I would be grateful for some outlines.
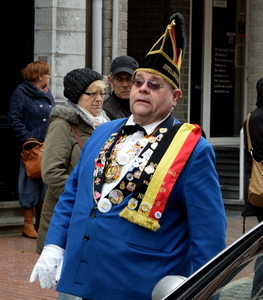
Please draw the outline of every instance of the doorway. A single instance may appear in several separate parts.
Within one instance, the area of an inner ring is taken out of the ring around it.
[[[12,132],[8,127],[7,122],[7,115],[10,98],[16,86],[22,82],[21,69],[25,67],[27,63],[32,62],[34,58],[34,33],[35,11],[35,4],[34,0],[26,1],[4,1],[1,6],[3,13],[1,19],[1,42],[2,66],[2,96],[0,108],[0,137],[2,141],[2,146],[0,151],[0,155],[2,159],[0,171],[0,201],[18,200],[17,189],[21,146],[17,141]]]
[[[245,81],[244,77],[245,67],[245,30],[246,0],[192,0],[192,7],[191,72],[190,107],[190,122],[201,124],[206,133],[207,137],[212,144],[231,145],[235,145],[239,144],[240,129],[242,128],[244,103],[244,91]]]

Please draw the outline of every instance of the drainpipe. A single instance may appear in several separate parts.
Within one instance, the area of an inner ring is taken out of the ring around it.
[[[92,7],[92,69],[102,74],[102,8],[103,4],[102,0],[93,0]]]
[[[119,0],[113,0],[112,13],[112,60],[116,57],[118,56],[118,8]]]

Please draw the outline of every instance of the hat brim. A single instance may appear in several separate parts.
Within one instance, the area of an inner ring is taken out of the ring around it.
[[[128,73],[132,75],[133,75],[134,71],[133,69],[125,67],[121,67],[117,68],[113,71],[111,72],[112,76],[116,75],[117,73],[124,72]]]

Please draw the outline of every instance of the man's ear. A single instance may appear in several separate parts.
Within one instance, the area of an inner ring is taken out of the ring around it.
[[[179,89],[175,89],[172,91],[173,95],[173,107],[174,107],[176,106],[178,101],[181,97],[182,95],[182,91]]]
[[[110,83],[112,90],[113,88],[113,77],[110,75],[107,76],[108,80],[109,84]]]

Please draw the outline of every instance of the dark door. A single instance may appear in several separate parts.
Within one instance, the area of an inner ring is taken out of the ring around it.
[[[25,1],[15,0],[13,1],[6,1],[2,2],[1,33],[1,47],[0,47],[2,62],[1,90],[0,113],[0,137],[1,141],[0,154],[1,159],[0,176],[0,201],[17,200],[17,187],[20,153],[20,146],[9,129],[7,123],[7,114],[10,97],[16,86],[22,82],[21,69],[25,67],[27,63],[34,61],[34,31],[35,5],[34,0],[27,0]]]

